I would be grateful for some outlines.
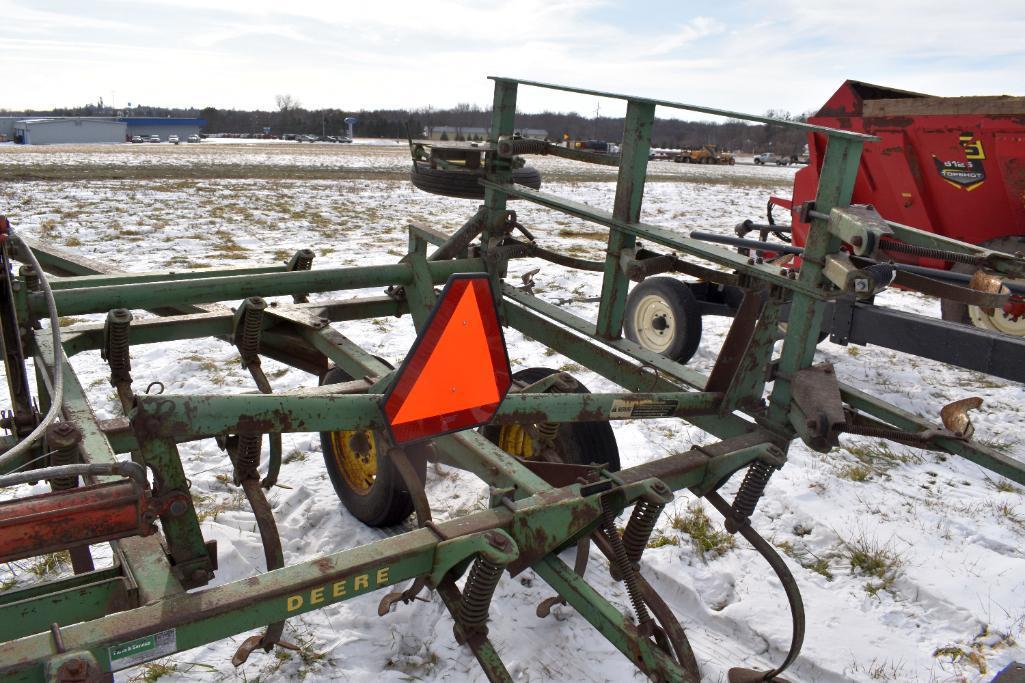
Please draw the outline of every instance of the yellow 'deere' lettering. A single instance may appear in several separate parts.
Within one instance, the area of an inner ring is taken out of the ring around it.
[[[349,591],[354,592],[364,591],[370,589],[370,581],[371,573],[354,576],[349,579],[343,579],[327,585],[311,589],[308,597],[309,605],[319,605],[325,602],[329,589],[331,599],[341,599],[349,595]],[[390,567],[381,567],[373,574],[375,581],[374,587],[376,588],[386,585],[390,582]],[[286,603],[287,611],[292,612],[300,609],[307,603],[302,593],[288,597]],[[351,584],[347,583],[351,580]]]

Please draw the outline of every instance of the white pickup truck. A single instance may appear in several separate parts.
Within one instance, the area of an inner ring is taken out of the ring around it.
[[[781,166],[789,165],[793,161],[791,157],[778,155],[774,153],[763,153],[754,156],[754,162],[756,165],[775,164]]]

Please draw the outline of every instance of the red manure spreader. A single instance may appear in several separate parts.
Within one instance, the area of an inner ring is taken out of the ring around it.
[[[847,80],[808,122],[877,136],[880,141],[865,143],[854,188],[852,204],[870,204],[887,220],[946,237],[1009,253],[1025,251],[1025,97],[999,96],[939,97]],[[810,224],[801,208],[813,200],[823,163],[826,141],[823,135],[813,132],[808,134],[810,163],[796,174],[792,199],[771,198],[770,204],[792,211],[793,243],[803,246]],[[1025,303],[1014,297],[1003,309],[990,312],[948,300],[943,305],[943,319],[971,323],[981,328],[1025,336]],[[889,252],[895,262],[972,274],[972,265],[952,263],[921,253]]]

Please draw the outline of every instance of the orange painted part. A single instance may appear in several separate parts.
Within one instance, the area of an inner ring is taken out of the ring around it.
[[[456,275],[451,277],[437,303],[428,323],[421,332],[386,395],[383,411],[395,443],[406,443],[484,424],[491,420],[512,381],[504,339],[487,276]]]
[[[393,419],[393,425],[493,403],[499,401],[484,325],[473,288],[466,286],[454,311],[416,381]]]
[[[147,505],[147,495],[133,482],[122,481],[82,487],[0,502],[0,562],[6,562],[58,551],[76,546],[94,544],[135,535],[150,535],[156,528],[142,517]]]

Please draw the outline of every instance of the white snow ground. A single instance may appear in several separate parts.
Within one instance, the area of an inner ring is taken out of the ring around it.
[[[795,444],[788,465],[774,477],[753,521],[756,529],[786,551],[805,598],[809,625],[803,655],[788,677],[797,681],[986,681],[1009,661],[1025,659],[1021,638],[1025,616],[1025,507],[1021,488],[960,459],[845,436],[844,447],[824,456]],[[398,180],[173,180],[85,180],[0,183],[0,206],[16,228],[127,271],[278,262],[303,246],[318,252],[315,267],[392,263],[404,252],[409,219],[454,230],[473,212],[477,202],[429,196]],[[485,681],[470,652],[456,645],[440,599],[403,606],[383,618],[376,617],[378,592],[290,620],[285,637],[304,646],[301,655],[255,653],[243,669],[234,670],[229,657],[248,634],[186,652],[118,678],[165,675],[160,680]],[[670,522],[688,517],[694,498],[682,491],[659,522],[660,546],[645,553],[643,571],[664,595],[690,634],[706,681],[721,681],[731,665],[760,666],[781,660],[790,639],[790,621],[782,593],[767,566],[739,538],[735,547],[703,553]],[[1021,440],[1024,387],[882,349],[838,346],[824,342],[818,360],[834,362],[841,380],[921,415],[937,417],[940,405],[972,394],[986,401],[974,418],[979,439],[1025,461]],[[530,571],[501,582],[492,609],[491,637],[516,681],[618,681],[642,679],[630,664],[568,607],[540,621],[534,607],[552,592]],[[729,232],[741,219],[761,217],[769,193],[785,193],[794,169],[749,167],[693,167],[655,162],[652,172],[695,182],[652,182],[647,187],[643,218],[675,229]],[[364,147],[152,146],[98,149],[0,150],[4,165],[226,164],[405,169],[405,151]],[[282,486],[270,492],[289,563],[386,537],[389,532],[364,528],[343,510],[324,472],[317,434],[286,434]],[[218,540],[220,568],[214,584],[250,577],[264,566],[259,538],[239,492],[227,483],[228,459],[210,441],[180,447],[208,539]],[[158,379],[171,392],[233,392],[253,389],[232,348],[211,340],[133,348],[133,372],[137,390]],[[624,467],[634,465],[712,438],[681,421],[658,420],[614,423]],[[539,295],[593,319],[599,279],[591,273],[569,273],[547,263],[516,262],[509,280],[536,266]],[[519,219],[545,244],[596,257],[603,247],[598,228],[536,207],[518,205]],[[611,208],[614,176],[557,160],[540,159],[547,191]],[[436,517],[451,517],[483,507],[487,489],[478,479],[446,467],[430,467],[428,489]],[[378,319],[335,326],[390,361],[400,362],[414,335],[409,320]],[[594,392],[617,387],[510,331],[508,342],[513,367],[547,366],[571,370]],[[120,414],[97,352],[73,360],[101,419]],[[709,371],[730,321],[709,316],[694,367]],[[265,367],[277,391],[315,383],[306,374],[266,360]],[[629,601],[598,560],[589,568],[588,579],[623,610]],[[913,294],[892,292],[887,304],[938,316],[938,304]],[[28,560],[0,570],[0,586],[22,585],[35,579]],[[883,561],[873,576],[866,571],[866,557]],[[705,505],[717,529],[718,515]]]

